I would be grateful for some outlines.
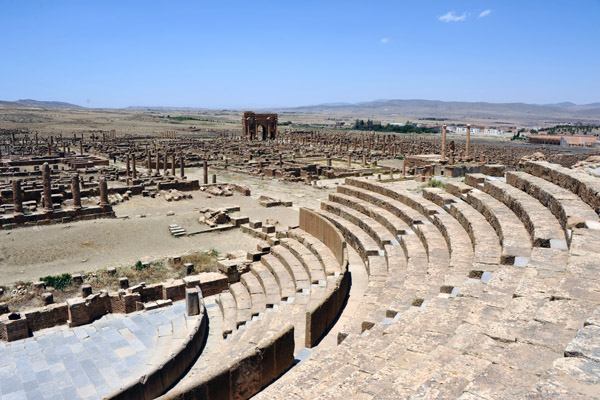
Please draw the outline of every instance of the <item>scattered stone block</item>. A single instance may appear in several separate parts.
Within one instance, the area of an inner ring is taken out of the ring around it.
[[[120,279],[119,277],[119,286],[121,289],[125,289],[129,288],[129,278],[125,277],[121,277]]]
[[[42,299],[44,305],[49,305],[53,303],[54,303],[54,301],[53,294],[51,293],[46,292],[41,295],[41,299]]]
[[[267,233],[275,233],[276,229],[276,227],[272,225],[263,225],[262,228],[262,232]]]
[[[84,299],[92,294],[92,289],[91,285],[87,284],[81,286],[81,295]]]

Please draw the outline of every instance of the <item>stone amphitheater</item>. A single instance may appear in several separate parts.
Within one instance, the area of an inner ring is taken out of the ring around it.
[[[529,161],[521,172],[509,171],[491,176],[475,173],[442,188],[428,187],[419,192],[406,190],[402,182],[348,177],[319,209],[300,208],[299,226],[280,231],[246,222],[245,229],[268,242],[246,273],[220,293],[203,297],[195,288],[186,289],[187,311],[196,306],[198,316],[180,315],[186,307],[177,302],[169,308],[105,319],[78,328],[53,328],[42,336],[0,344],[1,398],[227,399],[295,399],[318,398],[386,399],[600,399],[600,281],[597,268],[600,251],[600,180],[583,172],[542,161]],[[50,390],[36,366],[41,362],[39,370],[64,371],[70,385]],[[71,350],[57,353],[53,364],[41,347],[64,344]],[[34,377],[15,374],[13,365],[30,367]],[[114,379],[95,380],[96,371],[110,370]],[[77,381],[77,369],[85,369],[86,376]],[[107,346],[92,346],[90,338]],[[72,364],[73,353],[81,363]]]

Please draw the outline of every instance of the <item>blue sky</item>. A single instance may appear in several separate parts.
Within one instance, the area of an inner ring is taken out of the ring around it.
[[[0,100],[14,100],[27,98],[65,101],[90,107],[163,106],[217,107],[221,108],[294,106],[334,102],[355,102],[382,99],[426,99],[470,101],[548,103],[570,101],[580,104],[600,101],[600,0],[560,1],[309,1],[18,1],[0,0]]]

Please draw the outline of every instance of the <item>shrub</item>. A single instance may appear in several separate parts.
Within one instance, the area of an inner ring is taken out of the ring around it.
[[[135,266],[134,266],[137,271],[142,271],[144,268],[144,266],[141,261],[138,260],[135,264]]]
[[[45,281],[46,285],[51,286],[58,290],[61,290],[71,285],[72,281],[72,277],[70,273],[65,273],[61,275],[41,277],[41,281]]]
[[[444,182],[440,180],[435,180],[433,179],[427,183],[426,187],[435,188],[445,188],[445,184]]]

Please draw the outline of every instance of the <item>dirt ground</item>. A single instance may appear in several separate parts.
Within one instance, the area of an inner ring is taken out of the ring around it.
[[[231,197],[212,197],[201,191],[191,191],[193,198],[169,203],[161,197],[154,198],[135,196],[130,200],[113,207],[118,218],[19,228],[0,232],[0,285],[36,281],[43,276],[70,273],[88,272],[106,268],[132,265],[139,260],[143,262],[213,249],[222,254],[235,250],[253,250],[259,240],[236,229],[223,232],[214,232],[179,238],[172,237],[167,229],[170,224],[178,224],[189,232],[204,230],[207,226],[198,222],[200,208],[207,207],[216,209],[227,206],[241,206],[241,211],[231,215],[243,215],[255,220],[273,219],[281,230],[298,223],[298,210],[300,206],[316,207],[341,180],[320,181],[322,189],[309,186],[216,171],[219,182],[228,180],[251,187],[252,196],[246,197],[236,193]],[[258,201],[259,195],[267,195],[280,199],[293,201],[293,207],[263,208]],[[201,179],[201,170],[191,169],[185,171],[190,179]],[[173,211],[175,215],[167,216],[167,211]]]

